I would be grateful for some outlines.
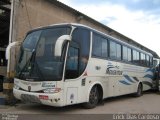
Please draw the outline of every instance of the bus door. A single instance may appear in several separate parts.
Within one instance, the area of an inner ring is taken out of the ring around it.
[[[73,104],[77,103],[78,94],[78,90],[79,84],[77,82],[79,81],[75,78],[78,78],[79,74],[79,53],[80,51],[78,45],[74,42],[72,41],[70,44],[69,49],[68,47],[68,52],[66,65],[65,76],[65,80],[64,84],[65,84],[64,86],[66,93],[65,92],[66,98],[66,104]]]
[[[108,91],[107,89],[108,93],[107,92],[108,96],[114,96],[117,92],[116,82],[117,78],[115,76],[116,67],[114,66],[116,66],[116,62],[110,61],[108,61],[107,66],[107,71],[106,72],[108,76],[108,83],[107,87]]]

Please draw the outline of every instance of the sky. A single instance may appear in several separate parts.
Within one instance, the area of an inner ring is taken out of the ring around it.
[[[130,38],[148,48],[154,51],[160,56],[160,0],[58,0],[61,2],[75,9],[92,18],[115,30],[124,35]]]

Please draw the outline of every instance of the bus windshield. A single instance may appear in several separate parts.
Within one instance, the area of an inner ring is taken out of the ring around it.
[[[71,30],[71,28],[69,27],[55,27],[51,28],[48,28],[35,31],[32,32],[27,35],[24,41],[21,46],[19,59],[17,64],[16,73],[16,77],[20,79],[26,80],[37,81],[57,81],[62,79],[63,69],[64,57],[67,45],[66,44],[65,42],[63,45],[62,52],[62,56],[58,57],[54,55],[54,52],[55,44],[58,38],[63,35],[69,35]]]

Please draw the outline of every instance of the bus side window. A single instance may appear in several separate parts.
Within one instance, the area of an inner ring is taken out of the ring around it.
[[[67,61],[66,67],[66,71],[65,78],[68,79],[72,79],[77,78],[79,74],[79,70],[78,66],[79,62],[78,64],[79,54],[79,49],[74,47],[69,47]]]

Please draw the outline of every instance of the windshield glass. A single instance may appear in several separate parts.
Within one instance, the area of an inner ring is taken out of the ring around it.
[[[23,43],[21,47],[19,60],[17,66],[16,73],[16,77],[20,79],[26,80],[39,81],[47,81],[60,80],[62,79],[63,69],[64,58],[66,46],[66,42],[63,46],[62,51],[62,56],[60,57],[54,56],[54,52],[55,44],[58,38],[63,35],[69,35],[71,30],[71,28],[67,27],[55,27],[57,28],[52,28],[44,29],[32,32],[29,34],[28,34]]]

